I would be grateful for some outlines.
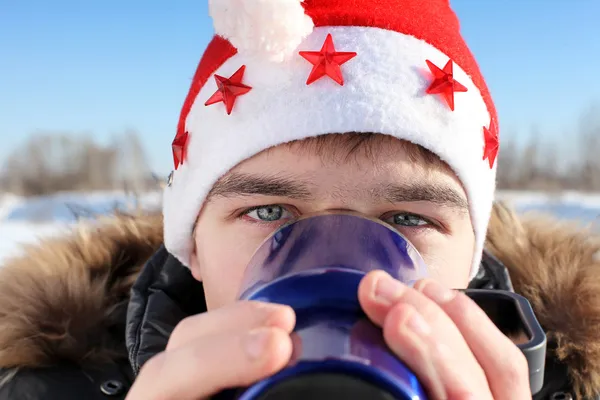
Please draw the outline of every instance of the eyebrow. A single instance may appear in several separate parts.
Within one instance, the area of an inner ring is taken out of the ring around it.
[[[257,195],[279,197],[285,197],[300,200],[309,200],[314,198],[308,184],[292,178],[279,176],[254,175],[239,173],[231,173],[217,182],[213,187],[208,196],[208,201],[217,196],[226,197],[238,196]]]
[[[207,198],[208,202],[215,197],[230,197],[256,195],[282,197],[299,200],[310,200],[315,198],[311,190],[311,185],[305,181],[294,177],[258,175],[239,173],[230,173],[216,183]],[[439,183],[411,182],[409,183],[377,184],[357,195],[372,200],[382,200],[393,203],[427,202],[455,209],[462,212],[468,212],[469,208],[467,200],[460,193],[450,186]],[[335,193],[343,193],[345,188],[332,188]],[[350,189],[350,192],[356,195],[356,191]]]
[[[469,212],[469,206],[467,200],[456,190],[448,185],[437,183],[411,182],[413,183],[395,184],[383,185],[374,189],[372,196],[382,198],[392,203],[415,202],[427,202],[455,209],[462,212]]]

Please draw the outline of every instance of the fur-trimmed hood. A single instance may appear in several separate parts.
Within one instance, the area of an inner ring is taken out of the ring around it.
[[[127,359],[124,341],[124,318],[130,290],[144,264],[162,243],[162,215],[137,216],[116,215],[88,223],[79,223],[71,235],[43,240],[38,244],[23,247],[23,255],[9,260],[0,267],[0,368],[38,367],[51,365],[59,361],[73,361],[83,364],[99,363],[120,358]],[[123,331],[122,337],[115,337],[115,331]]]
[[[47,239],[38,244],[24,247],[24,255],[7,261],[0,270],[0,368],[40,367],[50,365],[60,360],[69,360],[85,364],[127,357],[124,343],[114,337],[115,326],[123,324],[122,305],[127,302],[130,289],[141,268],[162,243],[162,215],[138,216],[115,215],[92,223],[81,224],[67,237]],[[508,267],[516,291],[529,299],[540,322],[548,332],[548,337],[557,343],[556,357],[567,365],[577,393],[587,396],[600,393],[600,273],[600,236],[567,223],[539,216],[526,218],[518,217],[505,205],[495,204],[488,232],[487,249]]]
[[[569,222],[559,221],[550,217],[532,214],[526,217],[519,217],[510,209],[502,204],[495,204],[487,234],[486,248],[507,267],[516,291],[529,300],[540,323],[546,331],[549,341],[556,342],[555,358],[567,365],[577,398],[592,398],[600,394],[600,235]]]

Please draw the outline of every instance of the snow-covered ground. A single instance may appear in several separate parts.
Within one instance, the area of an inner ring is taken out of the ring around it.
[[[69,225],[62,223],[47,223],[11,222],[0,222],[0,266],[3,260],[11,256],[18,255],[21,244],[32,243],[39,239],[47,236],[60,234],[68,231]]]
[[[104,192],[100,193],[69,193],[26,199],[13,196],[0,196],[0,264],[4,259],[19,254],[20,244],[33,243],[42,238],[67,232],[70,226],[79,219],[92,217],[96,215],[109,213],[115,210],[127,211],[134,210],[140,207],[146,210],[156,210],[160,208],[162,197],[162,193],[150,193],[137,197],[117,192]]]
[[[5,258],[18,254],[20,244],[34,242],[40,238],[67,231],[69,226],[79,218],[85,218],[108,213],[116,209],[127,211],[139,207],[149,210],[160,208],[162,193],[151,193],[136,197],[117,192],[80,194],[68,193],[44,197],[25,199],[8,195],[0,195],[0,264]],[[497,197],[510,203],[520,212],[536,211],[552,214],[560,218],[578,221],[586,225],[592,224],[600,230],[600,193],[596,195],[567,192],[556,195],[526,192],[500,192]]]
[[[22,199],[16,196],[8,194],[9,195],[0,195],[0,223],[4,218],[18,203],[22,202]]]
[[[549,214],[562,219],[577,221],[584,225],[600,230],[600,194],[585,194],[574,192],[563,192],[559,194],[547,194],[531,192],[516,192],[506,191],[497,193],[497,198],[512,204],[519,212],[524,213],[532,212]]]

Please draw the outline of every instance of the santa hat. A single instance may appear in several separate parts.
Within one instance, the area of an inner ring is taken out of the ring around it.
[[[216,34],[201,59],[182,110],[173,147],[175,168],[164,196],[165,247],[188,267],[193,247],[193,227],[205,198],[217,180],[240,162],[266,149],[283,143],[329,133],[372,132],[390,135],[419,145],[435,153],[453,169],[466,189],[476,240],[471,276],[477,272],[482,252],[495,189],[495,162],[498,149],[497,115],[487,87],[474,58],[460,34],[458,20],[446,0],[208,0]]]

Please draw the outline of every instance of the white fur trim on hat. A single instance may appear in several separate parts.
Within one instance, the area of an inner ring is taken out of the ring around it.
[[[265,149],[287,142],[328,133],[369,132],[388,134],[420,145],[435,153],[453,169],[466,189],[476,240],[471,276],[477,273],[483,249],[495,188],[495,167],[490,169],[489,160],[483,160],[484,139],[483,127],[490,127],[490,115],[479,90],[459,65],[454,65],[454,78],[469,89],[466,93],[455,93],[455,111],[450,111],[447,104],[438,96],[425,93],[430,81],[425,60],[430,60],[442,69],[449,58],[436,48],[417,38],[382,29],[365,27],[318,27],[304,40],[297,51],[315,51],[321,48],[328,33],[332,35],[337,51],[357,52],[357,56],[343,65],[344,87],[326,77],[310,85],[305,84],[313,66],[299,55],[281,63],[273,63],[239,54],[230,58],[216,71],[217,75],[228,77],[246,64],[244,83],[252,87],[252,91],[236,100],[234,112],[227,116],[223,103],[207,107],[203,104],[218,88],[212,79],[201,89],[186,120],[186,128],[190,135],[186,160],[175,173],[172,186],[166,189],[164,200],[165,232],[165,245],[183,264],[188,265],[193,246],[192,228],[206,196],[215,182],[237,164]]]

